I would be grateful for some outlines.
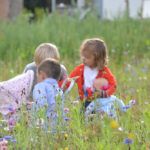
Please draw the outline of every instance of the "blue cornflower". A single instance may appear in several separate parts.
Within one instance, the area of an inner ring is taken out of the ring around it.
[[[65,121],[69,121],[71,119],[67,117],[64,118]]]
[[[14,138],[12,136],[9,135],[2,137],[6,140],[12,140]]]
[[[132,144],[133,142],[133,140],[129,138],[125,138],[127,139],[124,139],[124,144]]]
[[[115,115],[111,112],[110,111],[109,116],[113,118],[114,116]]]
[[[124,106],[123,108],[125,111],[131,107],[128,105]]]
[[[16,139],[12,139],[10,140],[12,143],[16,143],[18,141]]]
[[[10,112],[14,112],[14,108],[11,106],[9,106],[8,109]]]

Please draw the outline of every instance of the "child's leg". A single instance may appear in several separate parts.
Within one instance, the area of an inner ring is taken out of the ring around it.
[[[106,113],[109,117],[114,118],[116,117],[116,111],[114,105],[114,101],[115,101],[114,97],[109,97],[107,98],[102,98],[98,99],[99,101],[98,100],[99,104],[97,105],[96,106],[96,112],[102,112]]]
[[[97,111],[95,112],[106,112],[108,114],[109,107],[110,107],[112,106],[108,104],[113,104],[111,103],[115,100],[111,99],[111,97],[107,97],[109,98],[99,98],[91,102],[87,107],[85,113],[86,116],[90,114],[95,110]]]
[[[113,103],[115,102],[117,106],[118,106],[121,111],[125,112],[127,110],[123,109],[125,108],[125,106],[124,102],[120,99],[113,95],[109,97],[111,98],[109,99],[111,99]]]
[[[128,111],[126,110],[130,108],[135,104],[135,100],[131,100],[130,99],[129,104],[125,105],[123,101],[115,96],[113,95],[111,96],[112,100],[114,100],[115,101],[120,110],[120,111],[124,112]]]
[[[128,111],[126,110],[130,108],[135,104],[135,100],[131,100],[130,99],[129,104],[125,105],[123,101],[115,96],[111,96],[113,97],[113,100],[114,98],[116,103],[119,107],[120,111],[124,112]]]
[[[112,95],[113,96],[111,96],[107,98],[99,98],[94,101],[90,103],[86,109],[85,116],[87,116],[93,112],[95,109],[97,113],[98,112],[104,112],[109,116],[113,118],[116,117],[116,112],[114,104],[115,101],[117,101],[117,104],[118,102],[120,108],[124,107],[125,106],[122,100],[119,99]]]
[[[119,107],[120,111],[125,112],[126,112],[125,106],[124,102],[120,99],[116,97],[116,102]]]
[[[105,112],[108,116],[112,118],[116,118],[116,111],[113,103],[109,103],[106,105],[101,107],[101,112]]]
[[[134,105],[135,105],[136,101],[134,100],[130,100],[128,104],[123,107],[124,111],[125,111],[130,108]]]

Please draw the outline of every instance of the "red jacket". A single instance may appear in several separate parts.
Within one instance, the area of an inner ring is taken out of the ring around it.
[[[105,66],[103,69],[98,71],[98,76],[97,74],[96,78],[103,78],[107,79],[109,84],[109,88],[106,91],[107,95],[109,96],[113,94],[116,90],[116,84],[117,86],[116,80],[114,76],[111,72],[109,68]],[[78,90],[80,98],[82,101],[84,98],[84,92],[83,87],[84,83],[84,79],[83,75],[84,71],[84,64],[80,64],[79,66],[75,67],[75,68],[71,73],[69,76],[70,78],[73,77],[79,76],[79,77],[76,81],[76,82],[78,86]]]

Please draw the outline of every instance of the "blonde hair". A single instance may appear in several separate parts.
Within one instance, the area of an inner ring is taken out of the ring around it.
[[[88,39],[84,40],[82,44],[81,43],[80,52],[81,55],[86,52],[87,53],[89,53],[95,57],[95,62],[97,66],[99,69],[103,69],[104,66],[107,65],[108,61],[108,56],[107,47],[104,41],[98,38],[91,38],[93,39]]]
[[[37,66],[38,65],[43,61],[43,60],[47,58],[51,58],[55,59],[59,61],[60,57],[58,49],[54,44],[48,43],[43,43],[39,45],[36,49],[34,55],[34,60]]]

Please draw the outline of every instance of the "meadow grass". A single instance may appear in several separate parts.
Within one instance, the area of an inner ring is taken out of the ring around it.
[[[18,19],[11,22],[1,22],[0,27],[0,81],[6,80],[22,72],[26,64],[32,62],[35,48],[42,42],[50,42],[56,44],[59,48],[62,63],[64,63],[69,72],[78,64],[80,63],[79,52],[79,48],[82,41],[87,38],[98,37],[104,39],[108,46],[110,61],[109,66],[117,79],[118,87],[116,95],[127,103],[131,99],[135,99],[137,104],[125,114],[120,113],[118,114],[119,118],[117,124],[112,125],[112,119],[110,119],[105,115],[103,119],[95,117],[89,124],[85,124],[83,117],[80,112],[81,103],[76,106],[72,105],[72,101],[76,99],[77,95],[77,89],[76,85],[66,98],[66,107],[70,108],[69,116],[71,119],[66,127],[64,127],[65,132],[60,132],[54,135],[46,132],[39,128],[33,128],[28,125],[28,114],[23,109],[21,112],[21,119],[17,124],[14,130],[10,131],[3,127],[3,123],[1,123],[0,136],[13,135],[17,141],[17,143],[9,142],[9,149],[44,149],[73,150],[77,149],[82,150],[110,150],[124,150],[128,149],[141,150],[150,149],[150,128],[149,124],[150,120],[150,98],[149,94],[150,88],[149,80],[150,76],[150,62],[149,58],[150,54],[150,20],[117,19],[112,21],[106,20],[99,20],[94,14],[90,14],[83,20],[79,20],[77,16],[70,16],[54,14],[53,15],[45,16],[36,22],[30,23],[25,15],[20,16]],[[124,144],[125,138],[131,138],[134,142],[131,144]]]

